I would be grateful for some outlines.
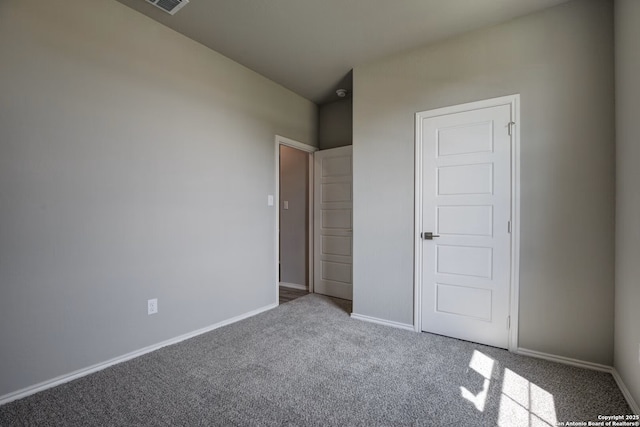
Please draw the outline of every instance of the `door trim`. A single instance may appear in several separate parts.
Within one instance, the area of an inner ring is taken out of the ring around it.
[[[286,146],[300,150],[310,154],[308,159],[309,185],[308,192],[309,196],[308,205],[308,219],[309,229],[307,230],[309,247],[308,250],[308,292],[313,293],[313,277],[314,272],[313,257],[313,250],[314,246],[313,235],[313,218],[314,185],[313,181],[314,175],[314,160],[312,154],[319,149],[301,142],[278,135],[275,135],[275,197],[274,204],[276,208],[274,229],[275,245],[274,263],[275,267],[274,283],[275,289],[275,298],[276,304],[279,304],[279,251],[280,247],[279,232],[280,210],[280,146]]]
[[[419,112],[415,113],[415,183],[414,252],[414,328],[415,332],[421,332],[422,318],[422,242],[420,238],[422,213],[422,182],[423,174],[421,137],[422,133],[422,119],[485,108],[506,105],[510,106],[512,119],[516,125],[512,126],[511,149],[511,241],[510,264],[511,268],[510,283],[510,304],[509,308],[510,326],[508,337],[508,350],[516,353],[518,349],[519,309],[519,272],[520,250],[520,107],[520,94],[511,95]]]

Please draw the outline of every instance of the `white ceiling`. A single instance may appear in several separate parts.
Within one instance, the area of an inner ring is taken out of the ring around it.
[[[568,0],[193,0],[173,16],[141,0],[116,0],[238,62],[301,95],[319,104],[336,100],[335,89],[350,84],[350,70],[358,65],[399,52],[416,48],[450,36],[504,21],[562,3]]]

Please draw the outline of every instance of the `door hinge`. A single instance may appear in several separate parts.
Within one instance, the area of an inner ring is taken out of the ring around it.
[[[512,134],[512,131],[513,127],[516,123],[512,121],[508,123],[508,133],[511,137]]]
[[[510,329],[510,316],[508,316],[507,319],[507,329]]]
[[[507,227],[508,229],[508,233],[511,234],[511,221],[508,221],[508,227]]]

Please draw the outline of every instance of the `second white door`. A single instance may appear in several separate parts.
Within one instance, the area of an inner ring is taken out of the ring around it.
[[[314,152],[315,163],[314,171],[314,292],[330,296],[351,300],[353,295],[352,274],[352,146],[336,148]]]
[[[418,113],[417,143],[421,145],[422,159],[422,208],[421,229],[417,230],[422,247],[422,301],[422,330],[508,349],[510,304],[511,242],[511,138],[510,133],[511,105],[499,105],[449,114],[437,115]]]

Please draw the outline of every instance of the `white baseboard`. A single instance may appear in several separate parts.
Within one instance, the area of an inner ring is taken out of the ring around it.
[[[413,331],[415,330],[413,325],[381,319],[355,313],[351,313],[351,318],[364,321],[383,325],[401,329]]]
[[[130,360],[169,345],[172,345],[219,328],[256,315],[274,308],[279,304],[274,303],[214,324],[147,347],[125,354],[91,366],[39,383],[5,395],[0,396],[0,405],[14,401],[76,379],[96,372],[125,361]]]
[[[609,366],[591,362],[545,353],[527,349],[521,347],[516,350],[517,354],[538,358],[550,361],[587,369],[611,373],[613,368]]]
[[[640,407],[633,397],[624,383],[622,378],[617,370],[618,369],[613,368],[611,372],[617,384],[628,403],[633,413],[633,414],[640,415]]]
[[[279,282],[279,286],[287,288],[302,290],[308,290],[308,288],[306,286],[298,284],[285,282]]]
[[[517,354],[538,358],[554,362],[565,364],[582,368],[600,371],[610,373],[613,377],[634,414],[640,414],[640,409],[627,388],[617,370],[613,367],[605,365],[564,357],[518,347]]]

